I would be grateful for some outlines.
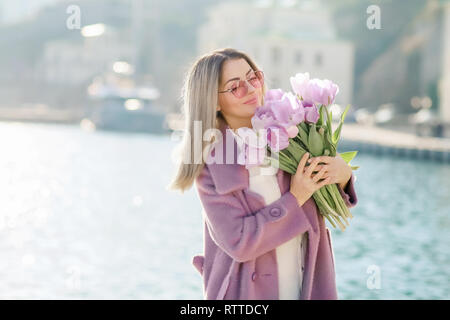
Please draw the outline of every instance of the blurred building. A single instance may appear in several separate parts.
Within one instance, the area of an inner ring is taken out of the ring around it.
[[[338,38],[332,22],[331,12],[319,1],[298,1],[294,0],[282,1],[259,0],[248,2],[229,2],[218,5],[210,10],[208,16],[208,21],[200,28],[198,38],[198,53],[202,54],[214,49],[224,47],[233,47],[246,52],[252,56],[264,71],[270,88],[281,88],[285,90],[291,90],[289,77],[300,72],[309,72],[312,78],[327,78],[338,84],[341,89],[335,102],[345,105],[352,102],[353,85],[354,48],[352,43]]]
[[[112,69],[113,64],[117,61],[133,61],[135,55],[136,47],[120,33],[122,32],[116,29],[111,26],[100,24],[86,26],[81,29],[82,36],[79,41],[67,40],[55,40],[45,43],[42,57],[36,68],[36,73],[40,78],[48,83],[73,86],[87,84],[95,76]]]

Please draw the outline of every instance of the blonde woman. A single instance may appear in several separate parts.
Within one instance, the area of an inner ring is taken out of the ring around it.
[[[184,103],[185,129],[177,171],[169,188],[183,191],[195,184],[202,207],[204,231],[204,252],[193,257],[192,263],[203,278],[203,293],[205,299],[338,299],[335,278],[335,266],[330,232],[312,197],[313,193],[326,184],[336,183],[348,208],[355,206],[357,202],[352,171],[341,157],[315,157],[309,166],[305,165],[308,158],[308,153],[301,160],[295,176],[264,164],[248,168],[237,161],[238,145],[235,133],[239,127],[252,127],[251,119],[258,107],[262,105],[266,89],[263,72],[247,54],[231,48],[224,48],[204,55],[193,64],[186,78],[183,91]]]

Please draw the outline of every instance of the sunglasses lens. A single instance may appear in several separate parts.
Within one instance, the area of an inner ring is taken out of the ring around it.
[[[262,71],[258,71],[255,73],[257,78],[258,78],[261,85],[261,87],[264,83],[264,75]]]
[[[264,78],[262,72],[258,71],[249,79],[249,81],[254,88],[258,88],[262,87],[262,86],[264,82]]]
[[[262,84],[264,81],[264,73],[262,71],[258,71],[255,73],[258,78],[261,82]]]
[[[246,82],[247,81],[236,81],[233,85],[231,91],[235,97],[240,98],[244,97],[248,92],[248,86]],[[256,71],[251,77],[251,78],[247,80],[253,87],[254,88],[260,88],[263,86],[264,82],[264,75],[262,71]]]
[[[237,87],[233,90],[233,94],[238,98],[241,98],[245,96],[247,94],[248,90],[248,88],[245,82],[240,80],[236,86]]]

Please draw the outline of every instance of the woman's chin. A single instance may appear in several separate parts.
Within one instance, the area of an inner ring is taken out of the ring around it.
[[[242,109],[245,110],[251,110],[255,111],[256,109],[260,107],[260,105],[258,101],[257,103],[249,104],[243,104]]]

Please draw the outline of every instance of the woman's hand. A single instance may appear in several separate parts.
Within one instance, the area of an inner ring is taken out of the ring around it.
[[[325,173],[320,178],[331,178],[331,184],[337,183],[343,189],[345,188],[352,174],[352,170],[351,168],[340,155],[338,152],[335,157],[325,156],[314,157],[308,160],[310,163],[314,160],[318,160],[320,164],[315,167],[314,172],[321,170],[325,167]],[[308,166],[304,169],[307,170]]]
[[[301,159],[298,166],[295,174],[291,178],[290,192],[296,197],[299,206],[301,206],[312,196],[314,192],[322,187],[327,184],[331,184],[331,179],[330,177],[323,179],[323,176],[325,172],[325,168],[317,169],[317,164],[319,163],[319,159],[314,159],[311,164],[306,169],[305,166],[306,162],[310,154],[305,153]],[[317,174],[313,175],[313,170],[320,170]]]

